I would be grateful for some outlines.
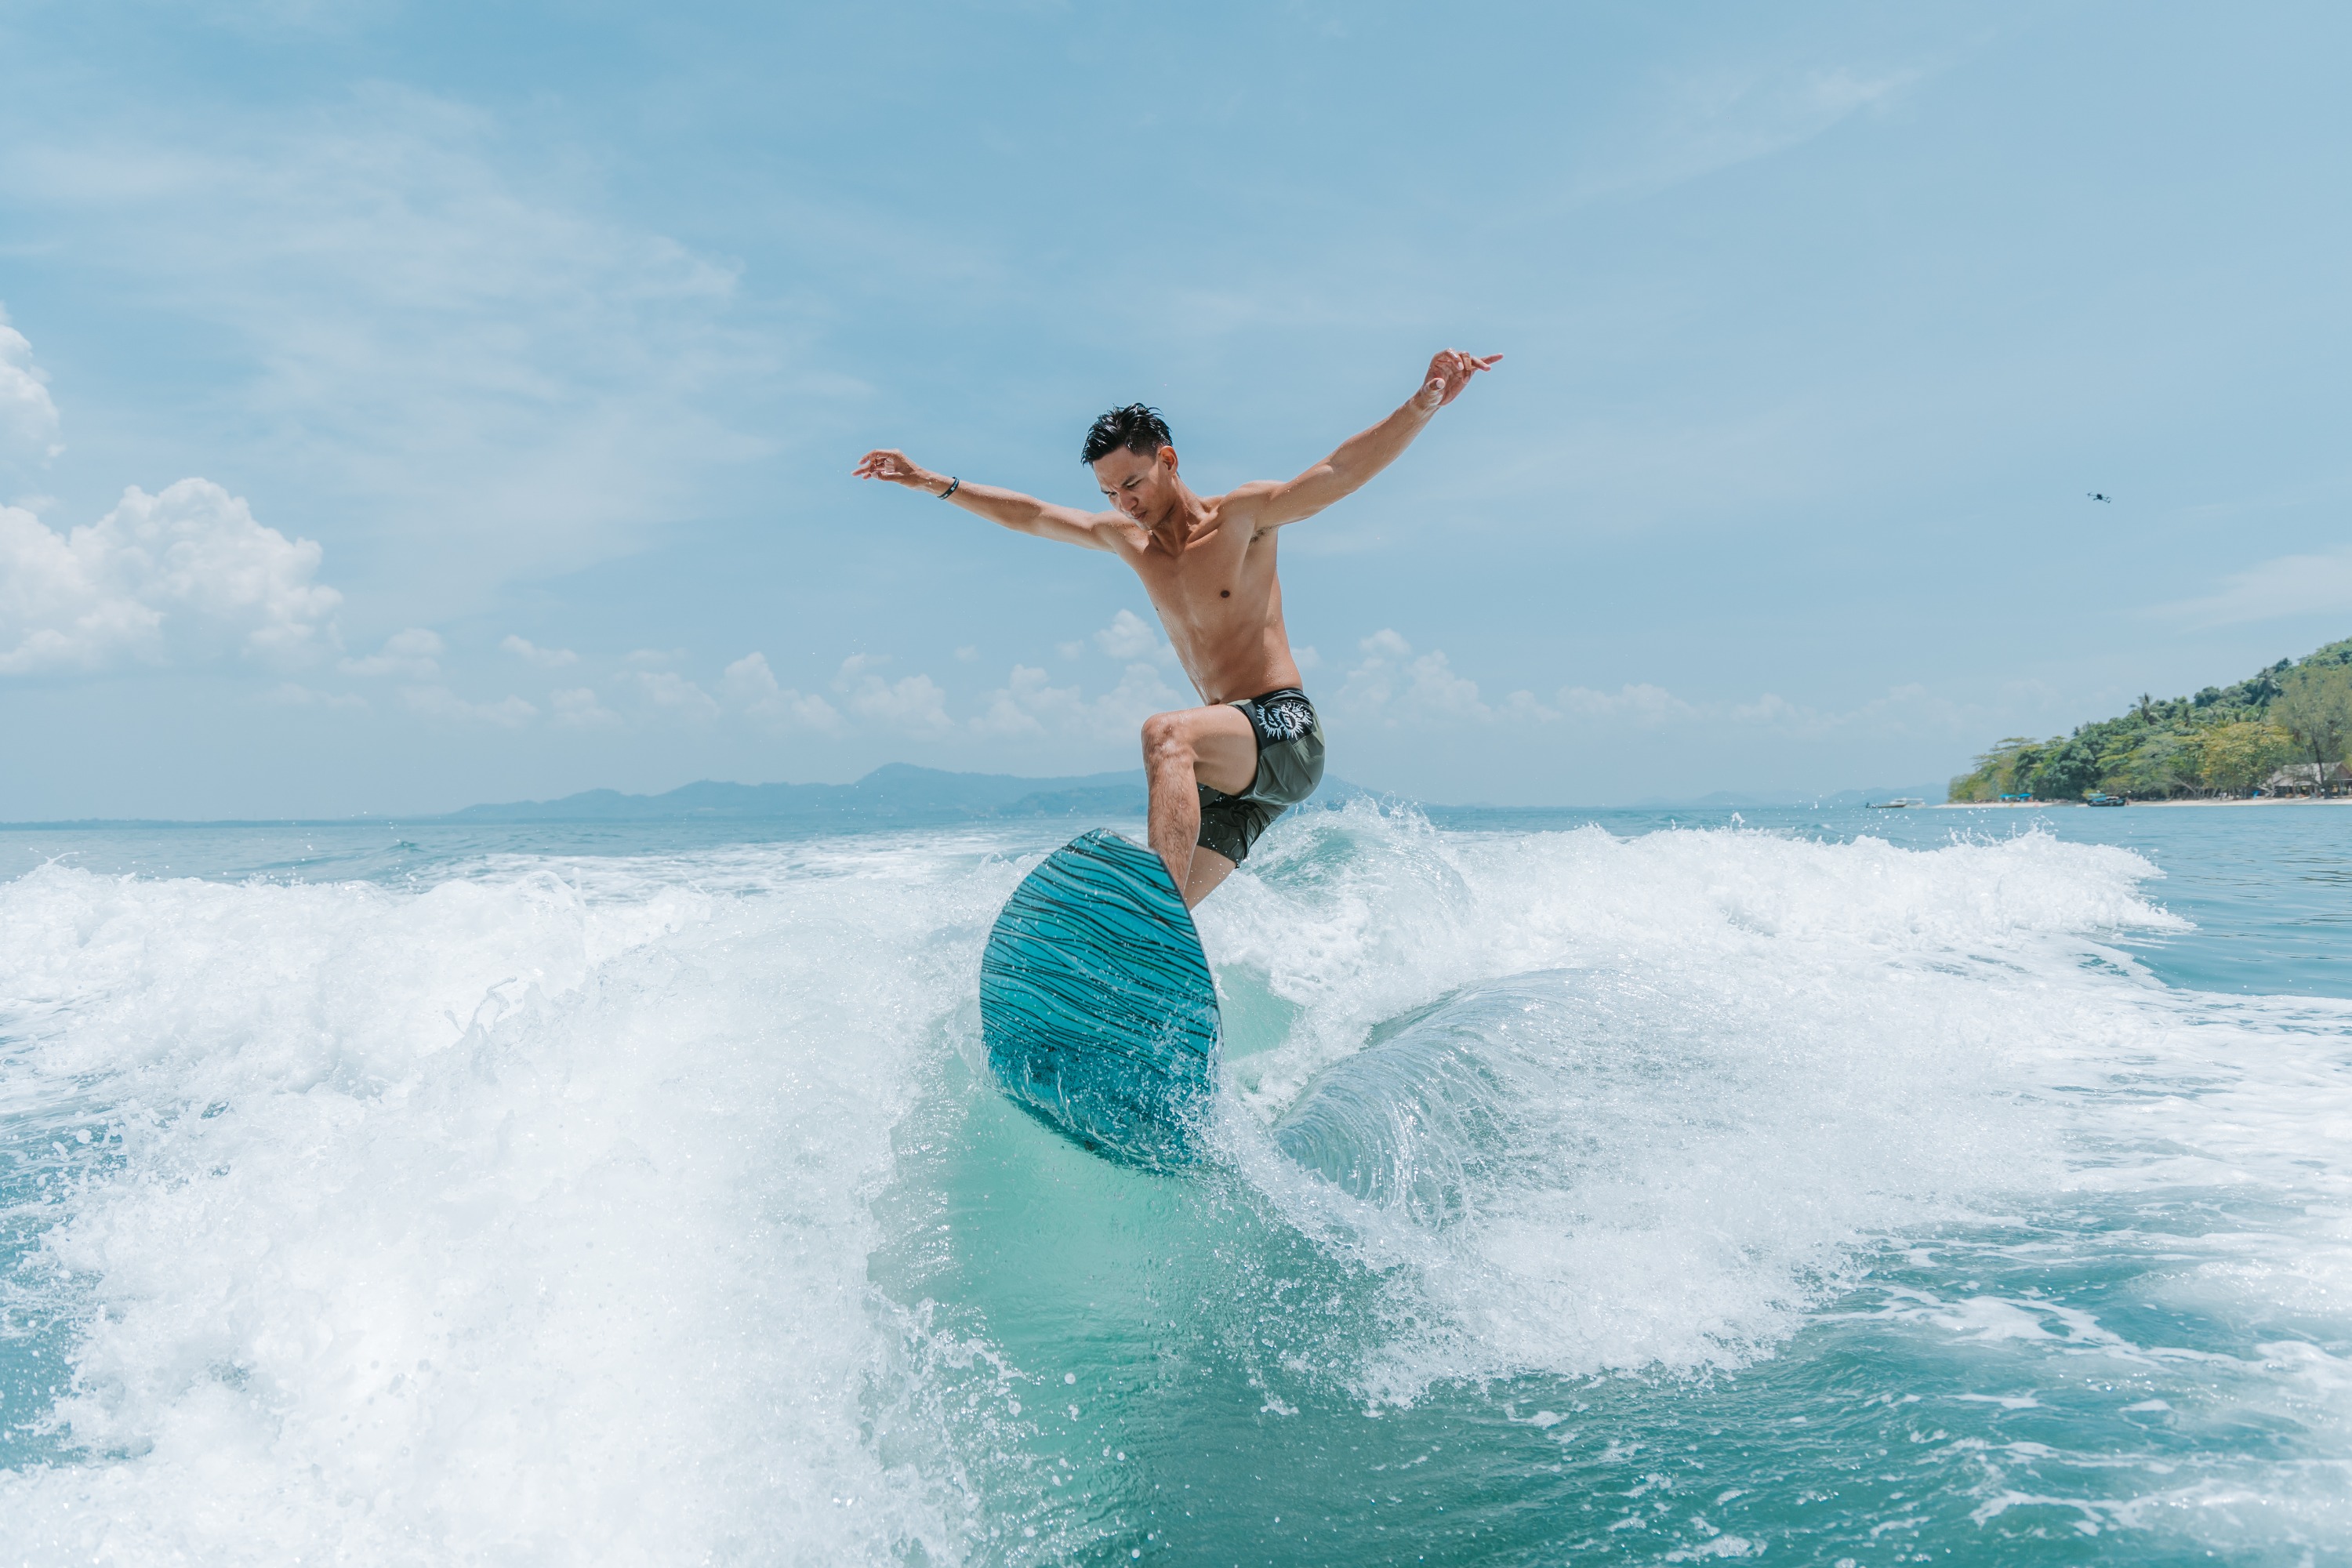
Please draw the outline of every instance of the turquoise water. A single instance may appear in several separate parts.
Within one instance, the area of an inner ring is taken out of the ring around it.
[[[1084,825],[772,839],[691,826],[7,830],[0,849],[0,1522],[25,1561],[1302,1563],[2343,1561],[2352,1536],[2352,813],[2336,809],[1384,814],[1361,805],[1289,819],[1201,916],[1229,1031],[1214,1164],[1192,1180],[1115,1169],[1052,1138],[992,1092],[979,1047],[972,971],[993,910],[1035,857]],[[1346,1158],[1306,1169],[1270,1129],[1307,1117]]]

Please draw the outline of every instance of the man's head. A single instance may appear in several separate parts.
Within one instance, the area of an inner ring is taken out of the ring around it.
[[[1147,528],[1164,518],[1178,499],[1178,459],[1167,425],[1156,411],[1139,403],[1108,411],[1093,423],[1082,451],[1082,459],[1094,469],[1098,484],[1113,507]]]

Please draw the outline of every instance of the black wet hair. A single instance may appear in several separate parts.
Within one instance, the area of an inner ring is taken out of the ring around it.
[[[1082,450],[1082,461],[1089,465],[1116,450],[1123,449],[1152,456],[1162,447],[1173,445],[1169,427],[1158,411],[1139,403],[1110,410],[1097,418],[1091,426]]]

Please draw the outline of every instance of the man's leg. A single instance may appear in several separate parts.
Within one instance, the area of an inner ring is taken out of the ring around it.
[[[1195,909],[1235,868],[1235,864],[1218,851],[1204,847],[1195,846],[1189,879],[1182,894],[1187,910]]]
[[[1257,765],[1255,735],[1248,720],[1234,707],[1220,705],[1157,715],[1146,721],[1141,734],[1150,795],[1149,837],[1191,909],[1232,870],[1234,864],[1212,850],[1195,850],[1201,817],[1197,787],[1201,784],[1228,795],[1245,794],[1255,780]]]

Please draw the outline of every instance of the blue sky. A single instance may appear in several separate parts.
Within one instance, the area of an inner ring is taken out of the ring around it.
[[[1446,802],[1571,803],[1938,781],[2002,734],[2048,731],[2352,635],[2352,444],[2344,440],[2352,106],[2338,79],[2352,15],[2332,5],[1406,5],[451,6],[287,4],[0,6],[0,818],[406,812],[610,785],[850,778],[885,761],[1037,774],[1133,766],[1135,722],[1183,686],[1120,568],[846,476],[866,447],[1069,501],[1091,494],[1075,449],[1097,411],[1138,397],[1165,410],[1196,488],[1292,473],[1403,399],[1436,347],[1508,354],[1374,487],[1285,537],[1289,619],[1344,777]]]

